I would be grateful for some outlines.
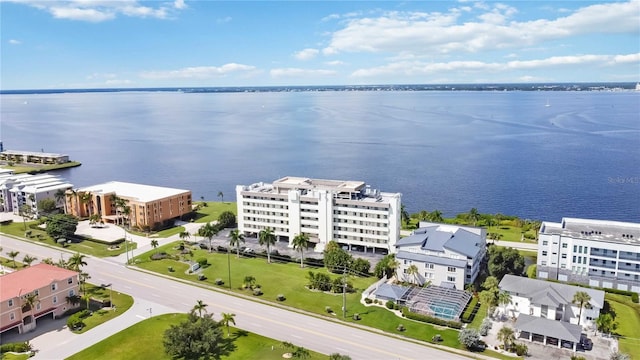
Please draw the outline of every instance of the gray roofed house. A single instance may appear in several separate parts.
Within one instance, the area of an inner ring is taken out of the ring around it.
[[[595,326],[594,320],[598,318],[601,309],[604,305],[604,291],[570,285],[511,275],[505,275],[498,287],[503,291],[508,292],[511,297],[511,303],[505,306],[504,310],[508,315],[518,317],[515,326],[516,330],[527,333],[530,341],[534,334],[543,336],[545,344],[550,337],[558,341],[553,343],[561,346],[562,341],[570,342],[574,349],[579,341],[581,333],[591,330]],[[574,297],[579,292],[583,292],[589,295],[589,301],[581,306],[578,302],[574,302]]]
[[[475,228],[453,225],[421,222],[422,227],[414,231],[411,235],[401,239],[396,244],[396,257],[400,262],[398,273],[399,280],[417,282],[421,285],[427,282],[439,285],[445,282],[455,284],[456,289],[464,289],[465,285],[473,282],[479,273],[481,262],[486,252],[486,229]],[[415,269],[409,270],[412,265],[416,266],[419,273],[415,274]]]
[[[411,289],[406,287],[401,286],[386,284],[388,283],[383,283],[378,287],[374,293],[375,297],[379,299],[390,300],[397,302],[399,300]]]

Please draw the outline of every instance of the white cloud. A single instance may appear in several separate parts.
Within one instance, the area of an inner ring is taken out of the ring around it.
[[[187,7],[184,0],[175,0],[174,3],[174,7],[177,9],[183,9]]]
[[[341,29],[331,34],[330,42],[321,51],[327,55],[345,52],[397,53],[402,51],[420,55],[449,54],[453,52],[475,52],[535,45],[547,41],[567,38],[571,36],[595,33],[636,33],[640,31],[640,0],[631,0],[627,2],[617,2],[591,5],[583,7],[566,16],[553,19],[536,19],[528,21],[518,21],[510,19],[518,12],[515,8],[497,3],[475,3],[473,12],[479,12],[478,21],[461,20],[461,12],[457,9],[452,9],[445,13],[399,12],[386,12],[380,15],[350,19]]]
[[[150,4],[155,6],[147,6],[141,5],[139,1],[135,0],[51,0],[47,1],[39,0],[2,0],[9,2],[15,2],[28,5],[47,12],[51,14],[54,18],[91,22],[101,22],[115,19],[116,17],[121,16],[164,19],[169,18],[179,10],[186,8],[185,0],[176,0],[173,4],[162,2],[150,2]]]
[[[316,69],[287,68],[279,68],[270,70],[270,74],[273,78],[290,77],[305,77],[324,76],[328,76],[335,75],[338,73],[332,70]]]
[[[19,40],[14,39],[10,39],[9,41],[8,39],[8,43],[12,45],[19,45],[23,43]]]
[[[111,79],[113,80],[109,80],[105,81],[105,85],[110,86],[116,86],[131,85],[133,82],[131,80],[125,79]]]
[[[162,79],[206,79],[226,76],[233,73],[245,73],[255,72],[257,69],[253,66],[234,63],[230,63],[219,67],[211,66],[189,67],[175,70],[159,71],[147,71],[140,74],[142,78],[155,80]]]
[[[333,66],[338,66],[346,64],[342,61],[338,60],[333,60],[335,61],[331,61],[325,62],[326,65]]]
[[[311,48],[307,48],[297,52],[293,55],[296,59],[301,60],[309,60],[314,58],[318,55],[319,51],[319,50]]]
[[[502,62],[464,61],[439,62],[407,61],[399,61],[377,67],[358,69],[350,75],[355,78],[369,78],[379,76],[401,75],[408,76],[431,75],[447,72],[478,73],[497,73],[509,70],[533,70],[554,68],[566,66],[588,65],[603,66],[610,66],[622,63],[631,64],[635,63],[640,67],[640,53],[624,55],[594,55],[558,56],[535,60],[526,60]]]

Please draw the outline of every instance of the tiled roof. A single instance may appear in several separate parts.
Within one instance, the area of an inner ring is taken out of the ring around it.
[[[434,225],[415,230],[413,234],[407,237],[401,239],[396,243],[396,247],[400,250],[405,247],[420,245],[421,249],[430,251],[443,252],[447,249],[462,255],[473,258],[478,254],[485,241],[482,236],[478,235],[459,227],[451,226]]]
[[[42,263],[24,269],[0,276],[0,302],[5,301],[47,286],[56,281],[62,281],[78,275],[77,272]]]
[[[524,314],[520,314],[518,317],[514,326],[518,330],[546,336],[548,337],[575,342],[579,342],[581,338],[582,327],[579,325],[532,316]]]

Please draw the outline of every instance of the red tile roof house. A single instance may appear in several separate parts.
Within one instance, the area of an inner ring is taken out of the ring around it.
[[[36,319],[52,313],[54,319],[63,314],[69,309],[78,305],[72,305],[67,302],[67,298],[78,294],[79,286],[79,272],[61,268],[51,265],[41,263],[18,271],[0,276],[0,333],[18,327],[19,334],[36,328]],[[26,305],[26,298],[31,294],[37,295],[33,310]]]

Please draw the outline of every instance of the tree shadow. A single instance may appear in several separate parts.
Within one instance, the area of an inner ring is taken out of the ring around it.
[[[249,332],[244,330],[238,329],[233,333],[232,339],[233,338],[234,340],[242,337],[247,337],[249,334]]]

